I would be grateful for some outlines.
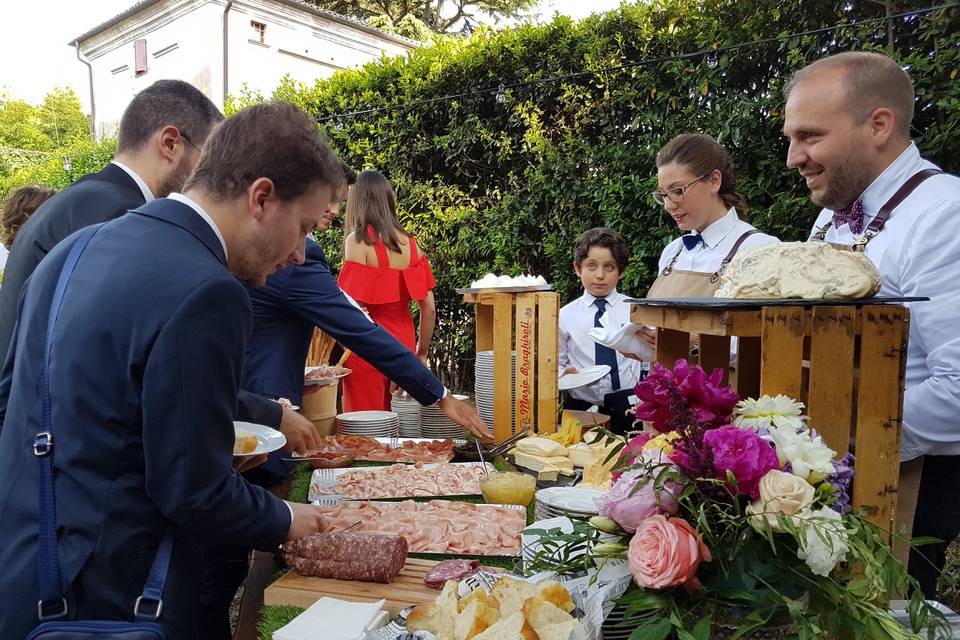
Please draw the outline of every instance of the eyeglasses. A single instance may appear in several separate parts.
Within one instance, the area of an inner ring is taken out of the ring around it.
[[[655,191],[651,193],[653,200],[659,205],[665,205],[666,198],[675,203],[681,203],[687,190],[693,185],[709,176],[711,173],[706,173],[681,186],[663,191]]]
[[[196,150],[198,154],[202,153],[201,148],[196,145],[187,135],[184,131],[180,131],[180,135]]]

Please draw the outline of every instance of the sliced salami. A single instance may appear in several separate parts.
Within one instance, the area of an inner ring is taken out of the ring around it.
[[[442,588],[448,580],[453,580],[458,581],[476,572],[478,568],[479,564],[478,560],[456,559],[444,561],[439,563],[426,574],[424,578],[425,584],[433,588]]]

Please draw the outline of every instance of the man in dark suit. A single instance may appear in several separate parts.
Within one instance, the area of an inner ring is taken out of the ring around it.
[[[249,107],[216,128],[184,193],[154,201],[100,227],[73,272],[52,336],[50,383],[55,445],[52,450],[60,563],[69,619],[130,619],[162,536],[169,530],[175,538],[160,620],[171,640],[201,638],[197,629],[199,549],[211,539],[274,550],[281,542],[317,532],[321,519],[310,505],[289,504],[244,481],[232,468],[235,416],[243,356],[253,319],[248,294],[239,280],[261,286],[272,271],[303,261],[305,235],[317,226],[334,190],[343,183],[338,159],[322,140],[313,121],[292,104],[276,103]],[[24,287],[18,326],[0,382],[0,541],[0,638],[21,639],[38,623],[38,459],[31,448],[43,425],[39,382],[52,294],[75,235],[53,249]]]
[[[136,95],[121,118],[115,159],[99,172],[87,175],[46,202],[30,217],[20,230],[12,247],[5,267],[3,285],[0,289],[0,365],[5,361],[17,318],[17,302],[23,285],[46,254],[59,242],[74,232],[89,225],[114,219],[143,204],[181,189],[200,158],[200,150],[213,126],[223,120],[223,116],[209,99],[189,83],[178,80],[159,80]],[[285,411],[277,404],[245,392],[241,394],[237,418],[282,429],[292,450],[302,450],[315,443],[312,424],[294,411]]]
[[[478,436],[493,437],[475,410],[452,396],[413,352],[368,318],[339,288],[321,247],[308,237],[304,263],[291,265],[271,275],[263,287],[248,287],[254,314],[254,329],[246,351],[241,384],[245,390],[262,396],[289,398],[294,404],[301,405],[304,388],[303,368],[316,326],[369,362],[423,405],[438,403],[447,416]],[[230,640],[229,608],[237,590],[247,574],[250,547],[231,545],[215,545],[206,554],[201,598],[204,636],[212,640]],[[247,479],[262,486],[277,484],[287,474],[288,468],[279,455],[272,455],[267,463],[246,473]],[[345,189],[330,204],[317,228],[322,233],[338,216]],[[350,184],[356,175],[344,164],[342,168]]]

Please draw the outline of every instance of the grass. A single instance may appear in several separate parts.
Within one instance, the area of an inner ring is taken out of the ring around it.
[[[264,606],[261,611],[258,626],[258,635],[260,640],[271,640],[274,632],[287,624],[305,609],[291,606]],[[288,499],[295,502],[307,502],[310,481],[312,473],[312,469],[308,463],[298,463],[291,474],[291,483]],[[517,560],[513,558],[488,557],[481,559],[482,565],[507,569],[513,569]],[[414,556],[433,560],[444,560],[459,556],[455,556],[439,554],[413,554]],[[534,519],[534,505],[532,501],[527,508],[527,523],[532,523]],[[480,503],[484,500],[479,496],[469,496],[456,499],[467,502]],[[357,462],[356,466],[379,466],[375,463],[369,465]]]

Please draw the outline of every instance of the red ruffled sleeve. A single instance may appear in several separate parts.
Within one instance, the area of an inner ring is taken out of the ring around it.
[[[402,270],[402,274],[403,280],[411,299],[418,301],[425,299],[429,291],[435,287],[435,279],[428,259],[422,256],[417,265]]]
[[[401,271],[393,269],[373,267],[352,261],[345,261],[338,277],[338,284],[340,288],[357,301],[368,304],[383,304],[401,301],[400,285]]]

